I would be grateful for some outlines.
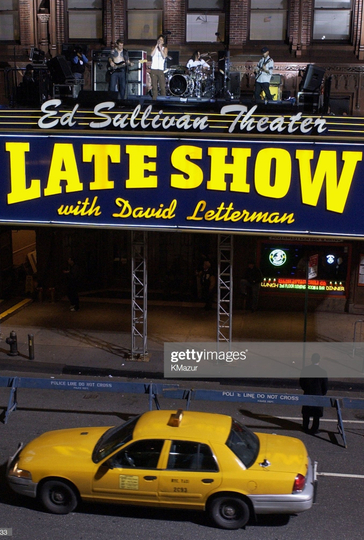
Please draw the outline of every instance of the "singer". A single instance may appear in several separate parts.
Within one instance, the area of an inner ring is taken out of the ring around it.
[[[163,35],[159,35],[157,41],[157,42],[151,53],[152,58],[151,69],[152,95],[153,100],[156,100],[158,96],[158,86],[159,84],[160,95],[165,97],[166,93],[166,88],[164,71],[165,65],[165,60],[168,55],[168,49],[165,45],[164,39]]]

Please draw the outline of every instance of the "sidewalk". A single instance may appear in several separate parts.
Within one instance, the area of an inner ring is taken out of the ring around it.
[[[148,358],[142,361],[132,360],[130,356],[131,344],[131,311],[130,302],[116,299],[82,298],[80,312],[70,312],[68,301],[48,302],[33,302],[23,305],[17,304],[12,312],[7,312],[4,320],[5,303],[0,305],[0,315],[2,339],[0,343],[0,373],[4,375],[16,372],[29,373],[111,376],[134,378],[163,378],[163,342],[216,342],[217,315],[215,310],[205,311],[201,304],[175,304],[163,302],[149,302],[148,307]],[[233,341],[303,341],[304,325],[304,313],[288,312],[250,312],[238,310],[233,313]],[[343,313],[316,312],[307,314],[307,341],[353,342],[354,323],[362,316]],[[5,341],[12,330],[17,334],[19,356],[9,356],[9,346]],[[29,360],[28,335],[33,335],[34,351],[34,360]]]

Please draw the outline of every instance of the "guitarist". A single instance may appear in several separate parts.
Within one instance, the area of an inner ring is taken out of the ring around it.
[[[118,91],[121,99],[125,98],[126,85],[127,81],[127,67],[134,65],[129,59],[128,52],[124,48],[124,44],[122,39],[117,39],[115,48],[112,50],[108,59],[110,76],[109,89],[111,91]]]
[[[265,93],[265,100],[273,100],[273,97],[270,92],[269,85],[273,71],[274,67],[274,63],[273,59],[269,55],[269,50],[266,46],[261,49],[262,57],[256,66],[255,73],[255,102],[257,103],[261,101],[261,92]]]

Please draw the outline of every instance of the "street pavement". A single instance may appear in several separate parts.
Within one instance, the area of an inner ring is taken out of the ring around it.
[[[202,304],[177,303],[152,301],[148,303],[147,346],[148,353],[147,357],[131,358],[131,308],[130,301],[113,298],[106,299],[95,296],[81,296],[81,309],[77,312],[70,312],[68,300],[64,299],[54,302],[46,301],[42,302],[19,299],[0,303],[0,375],[33,373],[107,376],[135,378],[163,378],[163,346],[165,342],[216,342],[217,332],[217,310],[205,311]],[[355,322],[361,320],[362,316],[355,314],[323,312],[318,311],[309,313],[305,322],[303,312],[283,312],[234,310],[232,320],[232,331],[233,341],[258,341],[303,342],[305,333],[307,342],[353,342]],[[12,332],[16,332],[18,355],[10,356],[10,346],[5,342]],[[362,341],[361,324],[357,323],[357,340]],[[34,348],[34,358],[30,359],[29,339]],[[358,390],[362,387],[359,379]],[[353,386],[355,380],[348,383]]]

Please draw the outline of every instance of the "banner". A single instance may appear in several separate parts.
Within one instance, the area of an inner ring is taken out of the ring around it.
[[[6,223],[74,225],[125,228],[200,230],[228,232],[271,233],[340,236],[361,236],[364,232],[364,222],[361,217],[364,194],[364,172],[362,144],[333,144],[322,142],[300,142],[227,140],[146,136],[141,137],[85,136],[70,132],[66,135],[0,135],[0,164],[2,175],[0,198],[0,221]]]

